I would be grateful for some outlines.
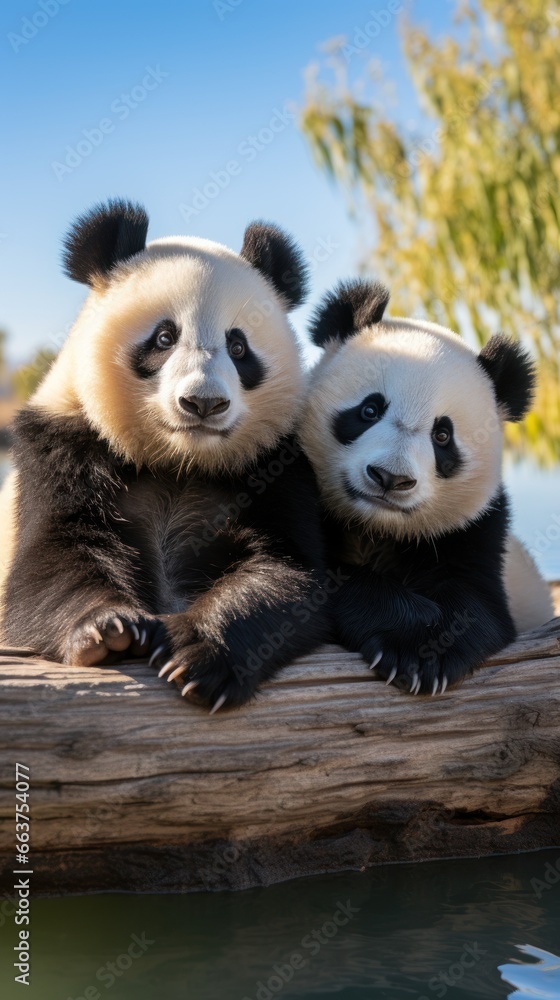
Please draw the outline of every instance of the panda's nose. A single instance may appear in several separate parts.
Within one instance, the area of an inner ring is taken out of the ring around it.
[[[385,491],[409,491],[415,487],[417,480],[404,475],[394,474],[380,467],[369,465],[367,467],[367,473],[370,478]]]
[[[183,396],[179,398],[179,404],[186,412],[203,419],[209,416],[216,416],[227,411],[231,402],[227,399],[219,397],[200,397],[192,395],[188,397]]]

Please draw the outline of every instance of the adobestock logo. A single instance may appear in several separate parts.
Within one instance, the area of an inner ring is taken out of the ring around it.
[[[67,145],[65,149],[66,155],[63,161],[57,160],[51,162],[51,167],[59,183],[65,176],[73,173],[93,152],[97,148],[104,142],[106,136],[114,132],[119,121],[124,121],[139,105],[145,101],[149,94],[158,88],[165,79],[169,77],[169,73],[162,70],[158,64],[155,68],[151,66],[145,67],[145,73],[140,82],[131,88],[130,92],[122,93],[112,101],[109,109],[114,117],[107,116],[100,119],[94,127],[82,129],[82,136],[74,146]]]
[[[560,542],[560,515],[556,513],[552,515],[550,522],[543,530],[539,529],[534,531],[534,540],[532,544],[529,548],[529,552],[536,561],[538,561],[539,556],[548,551],[556,543]]]
[[[457,986],[487,953],[479,946],[478,942],[464,944],[463,951],[458,961],[449,966],[447,970],[440,972],[429,981],[428,986],[440,1000],[445,997],[449,989]],[[426,995],[421,995],[418,1000],[432,1000]]]
[[[457,639],[465,635],[470,628],[478,621],[466,608],[463,612],[455,612],[446,629],[441,631],[418,649],[419,657],[424,661],[424,665],[437,665],[439,656],[454,645]]]
[[[252,996],[245,995],[241,1000],[273,1000],[274,996],[282,992],[284,988],[294,977],[297,972],[309,965],[310,959],[314,958],[339,932],[343,928],[360,912],[360,908],[352,905],[350,899],[346,903],[338,902],[337,907],[332,916],[319,927],[314,928],[302,938],[300,943],[301,951],[295,951],[282,962],[275,963],[272,967],[270,976],[265,980],[259,980],[256,984],[256,993]]]
[[[230,14],[240,6],[243,0],[214,0],[213,7],[221,22]]]
[[[545,892],[549,891],[554,886],[560,883],[560,856],[553,862],[547,862],[544,867],[542,874],[542,878],[533,878],[529,880],[535,896],[539,901]]]
[[[7,37],[12,49],[16,54],[34,38],[58,14],[61,7],[68,4],[70,0],[39,0],[38,8],[31,16],[22,18],[20,33],[9,32]]]
[[[127,948],[112,960],[107,962],[96,970],[95,981],[102,984],[105,990],[109,989],[128,972],[134,961],[143,957],[148,949],[155,944],[155,940],[147,938],[146,931],[139,935],[134,933],[130,935],[130,942]],[[101,1000],[102,994],[96,985],[90,983],[79,996],[69,997],[66,1000]]]
[[[190,202],[180,203],[178,209],[184,221],[189,222],[191,218],[195,218],[229,186],[234,178],[240,175],[245,166],[253,162],[272,143],[276,136],[282,133],[296,121],[296,115],[286,103],[280,108],[274,108],[268,121],[256,133],[245,136],[236,148],[236,157],[229,160],[219,169],[211,172],[207,181],[192,191]]]
[[[292,621],[288,620],[283,622],[277,631],[263,634],[261,644],[256,648],[247,647],[245,662],[233,666],[233,671],[237,679],[242,682],[248,677],[260,670],[262,666],[274,656],[295,633],[296,629]],[[304,600],[292,606],[290,614],[293,619],[297,619],[299,624],[307,624],[329,600],[350,578],[339,567],[336,571],[329,569],[321,584],[314,589]]]
[[[389,0],[385,8],[370,11],[370,19],[361,26],[355,26],[352,42],[343,45],[341,51],[346,62],[366,49],[374,39],[380,35],[381,31],[388,27],[393,19],[404,7],[400,0]]]

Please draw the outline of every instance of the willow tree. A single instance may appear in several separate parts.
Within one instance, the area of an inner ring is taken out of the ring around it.
[[[0,328],[0,386],[5,381],[7,368],[6,355],[7,332],[4,329]]]
[[[560,1],[552,0],[465,0],[457,11],[458,31],[436,41],[408,21],[401,24],[403,50],[425,125],[417,135],[406,126],[407,115],[392,115],[376,94],[383,93],[379,71],[369,65],[362,79],[355,77],[356,49],[368,42],[366,31],[331,45],[323,67],[311,75],[302,120],[303,131],[321,168],[329,173],[347,194],[350,206],[373,235],[365,266],[390,284],[394,312],[425,316],[475,338],[480,344],[499,329],[531,345],[540,367],[540,386],[535,409],[521,427],[513,429],[510,440],[519,450],[529,447],[544,463],[560,459],[559,349],[560,345]]]

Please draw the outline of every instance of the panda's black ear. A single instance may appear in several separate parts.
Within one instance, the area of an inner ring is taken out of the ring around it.
[[[261,273],[284,299],[289,310],[301,304],[306,297],[308,282],[308,270],[304,262],[302,252],[288,235],[276,226],[262,222],[253,222],[245,230],[241,256]]]
[[[530,407],[534,393],[536,381],[535,366],[529,354],[516,342],[500,334],[491,337],[478,356],[478,361],[493,383],[497,401],[502,410],[506,420],[520,421]]]
[[[114,266],[140,252],[145,248],[148,225],[148,217],[143,206],[119,199],[99,204],[77,219],[64,240],[63,263],[66,274],[75,281],[90,285],[106,278]]]
[[[310,335],[315,346],[324,347],[328,341],[344,341],[366,327],[380,322],[389,300],[390,294],[387,288],[379,282],[372,282],[359,279],[347,282],[341,282],[334,290],[327,293],[315,311],[310,324]]]

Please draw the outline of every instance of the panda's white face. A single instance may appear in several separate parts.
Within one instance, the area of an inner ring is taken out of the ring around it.
[[[32,402],[60,413],[83,412],[117,452],[133,462],[178,467],[192,463],[208,471],[241,468],[264,447],[273,446],[279,437],[293,428],[302,391],[302,371],[297,339],[287,319],[285,305],[270,283],[253,267],[236,254],[210,241],[180,238],[154,241],[128,264],[118,266],[108,285],[92,292],[58,360]]]
[[[301,440],[318,476],[326,504],[340,517],[360,522],[370,530],[400,537],[434,536],[466,524],[487,506],[498,489],[501,477],[502,421],[491,382],[468,346],[449,331],[435,325],[407,320],[386,320],[349,338],[341,345],[332,344],[312,374],[311,389],[300,428]]]

